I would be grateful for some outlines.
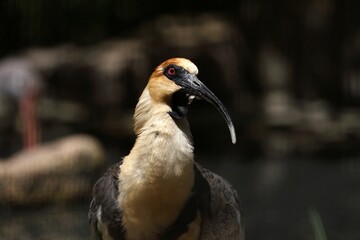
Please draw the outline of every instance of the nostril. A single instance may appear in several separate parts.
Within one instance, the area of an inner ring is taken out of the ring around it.
[[[199,87],[200,85],[200,83],[196,81],[191,82],[196,86]]]

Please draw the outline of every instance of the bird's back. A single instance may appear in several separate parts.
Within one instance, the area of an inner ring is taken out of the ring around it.
[[[208,183],[210,187],[210,216],[203,219],[201,239],[208,240],[244,240],[244,231],[243,216],[238,195],[236,191],[228,181],[216,174],[196,163],[196,167],[201,174]]]

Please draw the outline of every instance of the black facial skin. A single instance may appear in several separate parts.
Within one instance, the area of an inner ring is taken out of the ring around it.
[[[188,111],[188,105],[189,107],[188,98],[186,95],[186,92],[182,90],[178,90],[180,91],[175,92],[172,97],[172,111],[168,114],[173,118],[179,120],[185,117]],[[179,83],[184,80],[189,73],[183,68],[173,64],[170,64],[164,71],[164,75],[169,79],[175,82],[176,84],[181,86]],[[170,68],[174,69],[174,74],[172,75],[168,72]]]
[[[178,66],[174,64],[170,64],[172,65],[167,66],[164,71],[164,75],[169,79],[173,81],[178,85],[179,85],[179,82],[184,80],[189,73],[182,67]],[[169,69],[171,69],[172,67],[175,71],[175,73],[174,75],[170,75],[169,73]]]
[[[182,90],[178,90],[180,91],[175,92],[172,97],[172,111],[168,113],[172,118],[180,120],[181,119],[185,117],[188,111],[188,105],[189,107],[188,100],[188,99],[185,92]]]

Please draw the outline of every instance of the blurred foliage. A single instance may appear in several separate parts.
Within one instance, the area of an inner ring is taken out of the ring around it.
[[[250,67],[257,54],[264,46],[269,45],[278,49],[297,66],[294,73],[298,83],[294,93],[302,97],[304,88],[309,96],[318,91],[324,96],[330,98],[335,95],[337,102],[348,101],[336,90],[342,85],[334,79],[341,77],[342,70],[349,63],[345,54],[354,54],[352,45],[357,43],[359,26],[358,1],[320,0],[288,2],[279,0],[273,1],[248,0],[238,1],[197,1],[195,5],[194,1],[186,0],[179,3],[162,0],[156,1],[104,0],[100,1],[70,0],[51,1],[41,0],[5,0],[0,2],[0,57],[28,47],[54,45],[62,43],[91,44],[105,39],[127,35],[133,32],[136,27],[162,14],[175,15],[180,14],[197,15],[205,12],[223,13],[232,21],[245,36],[246,50],[250,55],[248,60]],[[317,82],[316,87],[311,83],[315,78]]]
[[[24,47],[56,44],[66,42],[74,42],[80,44],[89,44],[103,39],[126,34],[130,32],[132,28],[143,22],[160,14],[174,14],[182,12],[189,13],[196,13],[215,10],[219,11],[224,10],[233,12],[237,4],[232,2],[214,1],[199,1],[195,4],[189,0],[179,3],[164,1],[152,1],[126,0],[122,1],[112,0],[104,0],[100,1],[96,0],[63,0],[57,1],[35,0],[24,1],[20,0],[5,0],[0,2],[0,45],[5,47],[0,49],[0,56],[14,51]]]
[[[310,208],[308,211],[309,217],[314,233],[315,237],[313,238],[316,240],[327,240],[327,238],[325,230],[319,213],[316,208]]]

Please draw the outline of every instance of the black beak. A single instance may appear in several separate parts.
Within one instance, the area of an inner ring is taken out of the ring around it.
[[[228,126],[230,132],[232,143],[235,144],[236,142],[236,136],[235,129],[229,114],[227,110],[223,104],[208,87],[201,82],[195,75],[187,73],[185,78],[183,77],[179,79],[176,80],[176,84],[182,87],[185,92],[191,96],[193,95],[194,96],[201,99],[205,100],[213,105],[221,114],[224,118]]]

